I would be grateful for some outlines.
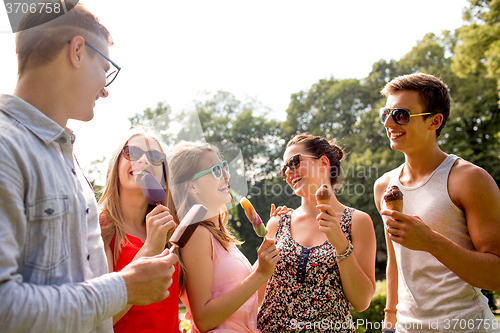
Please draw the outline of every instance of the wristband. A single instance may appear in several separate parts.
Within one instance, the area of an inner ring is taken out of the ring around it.
[[[348,246],[345,251],[338,255],[335,255],[335,261],[338,263],[346,259],[350,256],[353,251],[353,246],[351,242],[349,240]]]
[[[388,313],[392,313],[396,314],[397,312],[397,310],[389,308],[385,308],[383,311],[387,313],[388,311]]]
[[[387,329],[383,329],[382,332],[383,333],[395,333],[396,331],[395,329],[391,329],[385,328]]]

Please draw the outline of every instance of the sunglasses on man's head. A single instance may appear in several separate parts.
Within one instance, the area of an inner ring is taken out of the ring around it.
[[[133,146],[125,145],[122,150],[123,155],[127,160],[132,161],[138,161],[145,153],[148,160],[151,164],[156,166],[161,165],[165,158],[165,154],[157,150],[151,150],[145,151],[137,146]]]
[[[205,170],[198,173],[193,176],[192,180],[194,180],[202,176],[211,172],[214,178],[216,179],[220,179],[223,175],[223,171],[226,171],[229,175],[229,169],[228,162],[224,160],[221,164],[215,165]]]
[[[409,110],[404,108],[396,108],[392,109],[384,108],[380,108],[379,113],[380,120],[382,124],[386,124],[385,123],[390,114],[395,123],[399,125],[403,125],[403,126],[409,123],[411,117],[417,116],[421,116],[435,114],[433,113],[428,113],[412,114],[411,115]]]
[[[310,155],[296,154],[289,159],[280,170],[280,174],[283,180],[286,180],[286,173],[289,167],[292,171],[297,169],[300,165],[301,160],[301,156],[304,157],[309,157],[317,159],[321,157],[319,157]]]

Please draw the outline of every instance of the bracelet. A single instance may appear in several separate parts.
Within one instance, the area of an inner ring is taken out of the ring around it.
[[[397,312],[397,310],[389,308],[385,308],[383,311],[385,312],[392,313],[396,314]]]
[[[338,263],[346,259],[350,256],[353,251],[353,246],[351,242],[349,240],[348,246],[345,251],[338,255],[335,255],[335,261]]]
[[[395,333],[396,331],[395,329],[391,329],[385,328],[387,329],[383,329],[382,332],[383,333]]]

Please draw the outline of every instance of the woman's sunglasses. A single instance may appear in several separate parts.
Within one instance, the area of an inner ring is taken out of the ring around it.
[[[321,157],[309,155],[298,154],[291,157],[280,170],[280,174],[283,180],[286,180],[286,173],[289,167],[292,171],[297,169],[300,165],[301,160],[301,156],[304,157],[309,157],[317,159]]]
[[[149,162],[153,165],[157,166],[161,165],[165,158],[165,154],[157,150],[151,150],[145,151],[137,146],[133,146],[125,145],[122,150],[124,158],[130,161],[138,161],[145,153]]]
[[[216,179],[220,179],[223,175],[223,171],[226,171],[229,175],[229,169],[228,162],[224,160],[221,164],[212,166],[208,169],[205,170],[198,173],[193,176],[192,180],[194,180],[202,176],[211,172],[214,178]]]
[[[411,117],[417,116],[421,116],[435,114],[433,113],[426,113],[414,114],[410,114],[410,111],[408,109],[400,108],[389,109],[387,108],[380,108],[379,112],[380,120],[382,124],[386,124],[385,123],[389,115],[391,115],[395,123],[403,126],[409,123]]]

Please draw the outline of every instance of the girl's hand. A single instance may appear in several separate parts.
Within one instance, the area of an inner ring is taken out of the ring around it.
[[[270,217],[279,216],[287,213],[293,211],[293,209],[288,208],[285,206],[279,206],[277,209],[273,203],[271,206],[271,210]]]
[[[256,271],[264,275],[266,279],[270,278],[272,276],[276,264],[280,259],[279,253],[274,243],[274,240],[264,238],[262,243],[258,250],[258,259]]]
[[[340,222],[335,213],[330,205],[326,204],[323,204],[315,206],[321,211],[317,216],[319,230],[326,234],[327,238],[334,247],[345,247],[346,238],[340,226]]]
[[[147,237],[145,242],[144,247],[148,248],[150,254],[155,255],[161,253],[165,248],[166,240],[166,236],[168,232],[176,227],[176,225],[171,214],[170,213],[168,208],[162,205],[157,205],[146,217],[146,229]]]

